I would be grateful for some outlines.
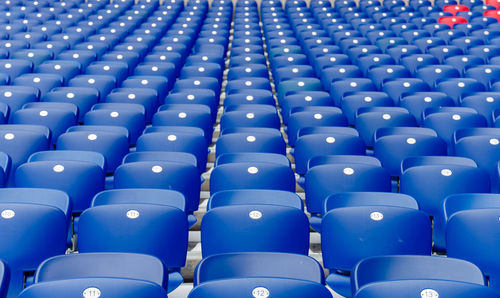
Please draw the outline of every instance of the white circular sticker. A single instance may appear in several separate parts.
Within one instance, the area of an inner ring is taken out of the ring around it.
[[[177,140],[177,136],[172,134],[167,136],[168,141],[175,141]]]
[[[489,143],[492,145],[499,145],[499,140],[495,138],[491,138],[493,139],[490,139]]]
[[[248,173],[253,174],[259,173],[258,172],[258,168],[256,167],[252,167],[254,166],[250,167],[247,169]]]
[[[10,219],[14,217],[15,216],[15,212],[14,211],[10,209],[6,209],[1,212],[1,217],[5,219]]]
[[[15,138],[15,135],[12,133],[6,133],[4,136],[5,139],[7,140],[11,140]]]
[[[162,167],[157,165],[152,167],[152,172],[157,173],[161,173],[163,169],[162,168]]]
[[[255,142],[256,141],[256,137],[254,136],[247,136],[246,140],[248,141],[246,142]]]
[[[416,139],[414,138],[410,138],[412,137],[409,138],[406,140],[408,144],[412,145],[416,143]]]
[[[180,112],[178,115],[179,118],[183,119],[187,117],[187,113],[183,112]]]
[[[449,169],[443,169],[442,171],[441,169],[441,174],[444,176],[450,176],[452,175],[452,171]]]
[[[131,219],[135,219],[139,217],[140,214],[138,210],[137,210],[131,209],[133,210],[128,210],[126,214],[127,217]]]
[[[327,143],[331,144],[335,142],[337,140],[333,137],[328,137],[325,139]]]
[[[113,118],[115,118],[119,116],[119,113],[115,111],[114,111],[110,113],[110,116]]]
[[[89,140],[93,141],[97,139],[97,135],[95,134],[89,134],[88,136],[88,140]]]
[[[314,119],[315,119],[319,120],[323,118],[322,114],[318,113],[317,113],[313,115]]]
[[[350,175],[354,174],[354,169],[350,168],[344,168],[343,173],[346,175]]]
[[[438,298],[439,296],[438,292],[432,289],[423,289],[420,294],[422,298]]]
[[[254,210],[250,212],[249,215],[250,218],[256,220],[256,219],[260,219],[262,217],[262,213],[260,211]]]
[[[64,171],[64,166],[59,164],[57,166],[56,164],[53,168],[53,171],[59,173]]]
[[[101,295],[101,291],[97,288],[93,287],[89,287],[83,291],[83,297],[86,298],[99,298]]]
[[[383,219],[383,214],[379,212],[373,212],[370,214],[370,218],[375,221],[379,221]]]
[[[252,119],[255,117],[254,113],[247,113],[246,116],[247,117],[245,118]]]
[[[256,298],[266,298],[270,296],[270,293],[268,289],[263,287],[258,287],[252,290],[252,296]]]

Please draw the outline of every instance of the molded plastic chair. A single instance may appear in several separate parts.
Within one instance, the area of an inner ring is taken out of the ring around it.
[[[127,252],[148,254],[158,257],[170,271],[177,271],[185,265],[188,241],[188,223],[187,216],[184,211],[175,207],[135,203],[137,204],[123,204],[105,205],[89,208],[80,215],[78,233],[78,248],[80,253],[91,252]],[[173,290],[183,281],[179,273],[174,273],[178,278],[169,278],[169,290]],[[162,235],[160,240],[157,235]]]
[[[464,158],[442,156],[444,157],[421,156],[404,159],[402,166],[402,174],[400,178],[400,192],[407,194],[415,198],[419,205],[420,209],[426,212],[433,217],[434,229],[433,228],[434,235],[433,240],[435,250],[445,250],[444,235],[444,226],[443,201],[448,195],[462,193],[489,192],[491,185],[488,173],[482,169],[477,168],[472,160]]]
[[[251,131],[245,132],[225,133],[219,137],[216,143],[216,158],[227,153],[259,152],[264,153],[273,153],[285,155],[286,153],[286,144],[281,135],[281,133],[277,134],[269,133],[267,129],[257,128],[251,128]]]
[[[373,157],[359,156],[339,155],[322,163],[317,164],[318,157],[314,158],[309,161],[309,169],[305,176],[305,189],[307,210],[314,216],[311,219],[311,224],[315,230],[320,228],[320,218],[317,216],[322,213],[325,200],[331,195],[335,193],[350,191],[380,191],[391,192],[391,183],[389,173],[381,166],[379,161]]]
[[[497,226],[490,224],[498,220],[499,213],[500,209],[495,208],[491,209],[477,209],[460,211],[452,215],[449,219],[446,226],[446,236],[447,254],[451,257],[463,259],[471,262],[477,265],[487,277],[491,288],[498,289],[498,273],[496,257],[493,253],[498,244],[495,235],[499,234]]]
[[[45,179],[51,180],[51,183],[46,183],[47,188],[51,188],[63,190],[69,195],[73,202],[74,209],[83,210],[81,206],[87,206],[94,194],[102,190],[104,179],[105,159],[103,155],[97,152],[87,151],[60,150],[58,151],[51,150],[49,151],[41,151],[34,153],[29,157],[28,162],[19,167],[15,177],[16,186],[36,187],[44,185]],[[91,187],[84,184],[91,183]],[[61,175],[65,176],[61,178]]]
[[[364,142],[368,146],[373,146],[375,141],[375,133],[378,129],[386,127],[394,127],[401,126],[412,127],[417,126],[416,120],[406,109],[399,107],[367,107],[358,109],[355,121],[355,126]]]
[[[370,256],[393,254],[405,254],[430,255],[432,247],[432,232],[431,223],[427,215],[423,212],[418,210],[391,206],[360,206],[334,209],[325,214],[321,223],[321,242],[324,266],[331,272],[326,281],[329,286],[344,296],[349,296],[351,290],[350,277],[344,273],[350,271],[360,260]]]
[[[23,288],[26,273],[35,270],[42,261],[52,256],[64,253],[66,249],[67,227],[67,220],[64,212],[60,209],[52,206],[35,204],[17,203],[6,203],[0,204],[3,216],[0,224],[2,227],[2,236],[5,240],[0,248],[0,254],[2,259],[8,263],[10,274],[10,282],[7,297],[17,297]]]
[[[464,129],[456,130],[454,137],[454,148],[455,155],[469,158],[475,161],[479,168],[486,170],[489,173],[491,182],[491,192],[499,192],[499,183],[498,166],[497,164],[500,157],[500,152],[495,144],[497,143],[500,136],[500,129],[496,128],[468,128]]]
[[[118,189],[125,188],[155,188],[176,190],[182,193],[186,199],[186,209],[188,213],[192,213],[198,209],[200,196],[200,176],[199,171],[195,164],[191,164],[181,161],[173,151],[172,157],[177,161],[163,161],[158,158],[157,161],[140,161],[124,163],[115,170],[114,187]]]
[[[375,133],[374,156],[379,159],[382,164],[389,172],[393,176],[401,176],[401,164],[403,160],[409,157],[426,155],[435,156],[443,156],[447,155],[447,150],[446,143],[437,136],[436,132],[430,129],[417,127],[388,127],[378,129]]]
[[[211,209],[204,215],[201,226],[202,254],[204,258],[216,254],[234,252],[283,252],[307,255],[309,250],[309,225],[307,217],[301,210],[291,207],[272,205],[235,205]],[[241,234],[241,229],[246,230],[245,235]]]

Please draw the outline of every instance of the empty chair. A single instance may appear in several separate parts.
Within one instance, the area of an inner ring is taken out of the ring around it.
[[[104,253],[88,253],[59,255],[51,258],[47,258],[37,269],[35,276],[35,284],[63,280],[69,280],[85,278],[120,278],[147,281],[161,286],[166,289],[168,278],[164,265],[158,258],[150,255],[130,253]]]
[[[342,99],[341,106],[343,112],[347,119],[349,124],[354,125],[355,121],[355,117],[357,113],[360,108],[381,106],[390,107],[394,105],[393,101],[387,94],[383,92],[368,91],[366,92],[357,92],[349,93],[345,94]]]
[[[17,77],[23,74],[32,72],[32,67],[33,67],[31,62],[27,60],[21,59],[4,59],[0,60],[0,69],[2,73],[6,73],[9,77],[9,81],[12,81]]]
[[[486,127],[487,125],[486,119],[482,115],[478,114],[475,110],[463,107],[437,107],[435,108],[429,108],[424,111],[423,122],[423,126],[435,130],[439,137],[443,139],[447,144],[449,153],[453,152],[453,135],[458,129],[476,127]]]
[[[66,216],[62,210],[53,206],[37,204],[15,203],[6,203],[0,203],[3,216],[0,222],[5,240],[0,248],[1,259],[8,263],[10,274],[10,280],[7,297],[17,297],[23,288],[26,276],[29,271],[34,271],[42,261],[55,255],[64,254],[66,248],[67,226]]]
[[[406,95],[417,92],[426,92],[431,91],[429,85],[422,80],[417,78],[398,78],[384,83],[382,87],[382,91],[388,94],[393,100],[396,106],[400,103],[400,99]]]
[[[254,188],[261,189],[271,189],[295,192],[295,177],[291,168],[282,164],[265,162],[249,162],[226,163],[215,167],[210,176],[210,193],[214,194],[219,191],[225,190],[242,189]]]
[[[466,96],[462,99],[461,106],[465,107],[472,108],[485,117],[490,127],[494,127],[494,111],[500,108],[500,93],[496,92],[480,92],[472,94]]]
[[[451,257],[463,259],[474,263],[480,268],[487,278],[491,288],[498,289],[498,270],[496,264],[496,256],[491,254],[498,245],[495,236],[498,232],[496,226],[491,224],[494,218],[498,219],[499,209],[495,208],[490,209],[476,209],[460,211],[452,215],[449,219],[446,226],[446,236],[447,254]]]
[[[81,70],[79,63],[74,61],[58,60],[50,60],[38,65],[36,70],[40,73],[52,73],[62,75],[63,79],[63,83],[66,83],[72,78],[79,74]]]
[[[152,152],[154,156],[147,156],[142,159],[138,157],[138,161],[126,162],[120,166],[115,170],[114,183],[114,188],[118,189],[127,188],[152,188],[169,189],[178,191],[184,195],[186,200],[186,211],[191,214],[198,209],[200,196],[200,184],[201,184],[199,171],[196,165],[196,161],[192,164],[182,161],[175,152],[168,152],[162,155],[160,152]],[[170,154],[170,160],[167,159]]]
[[[136,152],[147,151],[161,151],[184,152],[192,154],[197,158],[197,162],[200,172],[204,172],[206,170],[207,156],[208,154],[206,141],[203,135],[190,133],[191,132],[176,131],[175,127],[171,127],[171,131],[153,132],[144,134],[137,139]]]
[[[237,205],[213,208],[204,215],[201,226],[202,244],[202,254],[204,258],[215,254],[235,252],[281,252],[303,254],[307,255],[309,248],[309,225],[307,217],[300,209],[285,206],[269,205]],[[245,236],[240,233],[241,229],[245,229]],[[254,241],[258,239],[265,241]]]
[[[497,146],[498,140],[500,136],[500,130],[497,128],[464,128],[456,131],[454,137],[454,149],[455,155],[469,158],[475,161],[479,168],[486,170],[490,174],[491,188],[491,192],[499,192],[498,177],[498,167],[497,163],[499,159],[499,153]]]
[[[61,86],[63,83],[63,77],[58,74],[43,74],[27,73],[17,77],[13,80],[12,85],[23,86],[28,86],[37,88],[39,91],[39,97],[42,97],[53,88]]]
[[[416,76],[424,81],[428,84],[430,88],[435,88],[438,81],[447,79],[452,78],[459,78],[460,74],[457,69],[451,66],[445,65],[427,65],[416,70]]]
[[[88,126],[88,131],[70,131],[62,134],[58,137],[56,145],[58,150],[78,150],[93,151],[101,153],[106,158],[106,172],[111,173],[120,165],[123,158],[129,151],[128,132],[125,133],[117,127],[110,127],[106,130],[96,128],[93,132],[92,126]]]
[[[416,92],[402,97],[400,102],[400,106],[408,110],[409,113],[416,119],[418,124],[421,125],[424,111],[428,108],[435,107],[450,107],[455,105],[454,100],[445,93],[441,92]]]
[[[145,127],[145,110],[142,105],[129,103],[98,103],[92,107],[92,110],[86,113],[84,119],[84,125],[100,125],[125,127],[129,133],[130,144],[135,144]]]
[[[134,204],[123,204],[103,205],[90,208],[86,210],[80,215],[78,233],[78,249],[80,253],[91,252],[127,252],[148,254],[158,257],[170,271],[177,271],[185,265],[188,240],[188,224],[187,217],[184,211],[175,207],[136,203]],[[168,286],[171,290],[177,287],[182,281]],[[162,235],[161,240],[156,236]],[[175,279],[169,280],[170,283]]]
[[[41,151],[32,155],[28,161],[17,168],[14,179],[16,187],[39,188],[48,188],[60,190],[66,192],[69,196],[72,202],[72,208],[74,213],[79,213],[88,207],[94,195],[104,189],[104,158],[101,154],[96,152],[76,151]]]
[[[268,278],[261,277],[257,278],[232,278],[206,282],[194,288],[187,297],[193,298],[202,297],[218,297],[221,295],[229,297],[243,297],[247,295],[271,295],[282,298],[287,297],[302,297],[311,295],[315,297],[322,298],[332,297],[332,295],[325,286],[317,283],[301,280],[282,278]]]
[[[418,203],[411,197],[405,194],[389,192],[345,192],[335,193],[327,197],[324,202],[323,211],[323,215],[334,209],[339,208],[361,206],[389,206],[413,209],[418,210]]]
[[[90,110],[92,106],[98,102],[99,96],[98,90],[94,88],[76,87],[58,87],[54,88],[43,97],[39,101],[48,102],[55,102],[72,103],[78,107],[78,121],[82,123],[86,112]]]
[[[368,69],[368,76],[376,85],[378,89],[381,89],[384,83],[393,79],[400,78],[411,77],[410,73],[404,66],[398,65],[383,65]]]
[[[400,176],[401,172],[401,162],[408,157],[428,155],[433,156],[447,155],[447,150],[446,143],[437,136],[436,132],[430,129],[417,127],[388,127],[378,129],[375,133],[374,152],[374,156],[379,159],[383,167],[387,169],[392,176]]]
[[[446,94],[453,99],[457,106],[462,101],[463,97],[476,92],[482,92],[486,90],[482,84],[475,79],[465,78],[451,78],[437,83],[437,88],[436,86],[437,91],[442,92]]]
[[[309,169],[305,176],[305,189],[307,210],[311,213],[311,224],[315,230],[319,230],[321,226],[321,216],[325,200],[331,195],[335,193],[350,191],[384,191],[389,192],[391,189],[391,183],[389,174],[386,169],[382,168],[379,161],[373,157],[363,156],[337,155],[337,156],[317,157],[309,161]]]
[[[436,256],[400,255],[390,255],[386,256],[376,256],[367,258],[361,261],[355,266],[351,277],[353,293],[368,285],[386,281],[421,280],[440,280],[460,282],[478,285],[484,285],[484,279],[483,275],[478,267],[470,262],[450,257],[448,258]],[[412,267],[412,271],[407,269]]]
[[[465,77],[467,77],[475,79],[482,83],[485,86],[486,90],[490,90],[491,85],[497,81],[500,75],[500,66],[494,65],[480,65],[468,69],[465,73]]]
[[[405,254],[430,255],[432,246],[432,234],[431,223],[428,217],[424,212],[413,209],[390,206],[355,206],[333,209],[324,215],[321,225],[321,240],[324,267],[330,269],[330,274],[325,281],[337,292],[345,296],[350,296],[351,289],[350,284],[350,277],[344,273],[351,271],[360,260],[371,256],[391,254]]]
[[[18,110],[22,108],[26,103],[38,101],[39,95],[39,91],[36,87],[20,86],[12,86],[0,86],[0,101],[8,105],[11,113],[13,113]]]
[[[1,151],[5,152],[10,157],[11,165],[10,170],[6,174],[9,178],[9,185],[13,185],[14,179],[14,173],[19,165],[27,161],[30,155],[38,151],[49,149],[50,136],[50,132],[48,128],[43,126],[22,124],[23,125],[14,125],[0,125],[0,132],[2,136],[0,144]]]
[[[77,108],[72,104],[60,103],[62,104],[46,103],[38,103],[31,105],[28,102],[23,109],[16,111],[12,116],[10,121],[14,124],[23,124],[44,126],[50,129],[51,135],[52,135],[51,142],[54,143],[61,134],[65,132],[67,128],[77,124]]]
[[[284,101],[281,107],[281,114],[283,119],[283,123],[287,124],[290,116],[293,111],[299,107],[316,106],[333,106],[334,104],[330,97],[328,93],[323,91],[316,91],[300,92],[301,91],[286,96]],[[226,97],[226,101],[228,100]]]
[[[367,146],[373,146],[375,139],[374,140],[375,133],[379,128],[402,126],[412,127],[417,125],[415,119],[406,109],[399,107],[367,107],[358,109],[355,121],[355,126],[358,131],[360,136]]]
[[[323,133],[323,134],[318,133],[303,135],[298,138],[295,144],[294,156],[295,158],[296,173],[302,175],[306,174],[307,168],[307,164],[312,157],[324,155],[364,155],[366,150],[364,143],[358,135],[351,134],[340,127],[336,132],[333,128],[330,134]]]
[[[444,229],[443,201],[448,195],[461,193],[490,192],[490,179],[488,173],[484,170],[476,167],[475,162],[466,158],[441,156],[443,157],[421,156],[408,158],[402,162],[402,174],[400,178],[400,192],[407,194],[415,198],[419,205],[420,209],[428,213],[433,219],[433,234],[434,249],[442,251],[445,250]]]
[[[166,96],[169,90],[168,80],[166,78],[159,76],[139,76],[136,75],[128,77],[125,81],[122,82],[121,88],[143,88],[154,89],[157,91],[158,101],[159,104],[163,104]]]
[[[153,115],[157,110],[158,108],[158,103],[157,94],[156,90],[152,89],[144,88],[139,89],[125,88],[117,88],[107,95],[105,101],[109,103],[130,103],[141,104],[145,109],[145,117],[147,122],[150,123]]]
[[[71,79],[67,84],[68,87],[81,87],[94,88],[99,91],[99,99],[102,100],[110,93],[112,89],[114,89],[116,84],[116,80],[113,76],[107,75],[96,75],[87,74],[83,75],[79,75]]]
[[[193,278],[193,283],[195,287],[204,283],[216,280],[223,280],[231,278],[254,278],[258,277],[283,278],[290,278],[309,281],[319,284],[324,284],[324,274],[321,265],[313,258],[299,254],[268,252],[235,252],[231,253],[215,254],[202,259],[195,270]],[[231,270],[221,270],[221,268],[231,268]]]
[[[291,146],[295,146],[295,143],[299,135],[298,135],[301,129],[307,127],[330,126],[346,126],[347,124],[346,118],[340,109],[336,107],[313,106],[313,107],[296,108],[294,113],[290,115],[287,129],[288,143]]]
[[[340,106],[342,99],[346,94],[351,93],[358,92],[377,91],[377,87],[373,84],[372,80],[365,78],[353,78],[349,79],[344,79],[331,82],[330,95],[334,102],[336,106]]]
[[[44,282],[33,285],[23,291],[19,296],[23,298],[34,298],[49,297],[59,298],[71,296],[88,295],[96,295],[93,293],[98,293],[107,297],[114,298],[123,298],[144,297],[159,298],[166,297],[167,293],[161,286],[147,281],[121,278],[82,278]]]

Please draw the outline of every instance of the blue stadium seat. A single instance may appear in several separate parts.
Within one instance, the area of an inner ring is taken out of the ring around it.
[[[410,114],[416,119],[418,124],[421,125],[424,111],[428,108],[437,107],[451,107],[455,105],[454,100],[445,93],[441,92],[417,92],[402,97],[400,101],[400,107],[407,109]]]
[[[454,149],[455,155],[469,158],[475,161],[479,168],[481,168],[488,172],[490,176],[491,186],[491,191],[495,193],[499,192],[499,181],[498,168],[499,152],[496,145],[500,135],[500,130],[497,128],[464,128],[456,131],[454,135]]]
[[[178,158],[175,152],[169,153],[175,161],[163,161],[156,151],[154,155],[157,161],[153,161],[149,158],[144,161],[127,162],[118,167],[115,171],[114,182],[114,188],[118,189],[127,188],[155,188],[176,190],[182,193],[186,199],[186,211],[191,214],[198,209],[200,197],[200,184],[201,184],[199,171],[195,164],[186,163]]]
[[[434,249],[441,251],[445,250],[444,229],[443,201],[448,195],[460,193],[489,192],[491,185],[488,173],[484,170],[476,167],[476,163],[468,158],[440,156],[421,156],[419,157],[410,157],[404,160],[402,164],[402,174],[400,178],[400,192],[407,194],[415,198],[419,205],[420,209],[426,212],[433,217],[434,231],[433,239],[434,243]]]
[[[123,204],[103,205],[87,209],[80,215],[78,233],[78,249],[80,253],[93,252],[128,252],[152,255],[160,259],[170,272],[177,271],[185,265],[188,241],[188,225],[187,216],[184,211],[175,207],[136,203],[134,204]],[[169,279],[169,290],[175,289],[182,281],[170,284],[174,279]],[[163,235],[159,240],[157,235]],[[137,245],[130,245],[133,241]]]
[[[443,156],[447,155],[447,150],[446,143],[438,137],[436,132],[430,129],[417,127],[387,127],[378,129],[375,133],[374,152],[374,156],[379,159],[384,168],[386,168],[392,176],[399,176],[402,174],[401,169],[401,162],[408,157],[429,155],[432,156]]]
[[[486,91],[484,86],[478,81],[474,79],[466,78],[451,78],[443,81],[437,82],[437,86],[436,91],[442,92],[446,94],[453,99],[456,105],[460,105],[461,100],[462,101],[463,97],[473,93]]]
[[[388,171],[383,168],[378,160],[372,157],[366,156],[335,155],[326,157],[318,157],[314,158],[309,161],[309,169],[305,176],[305,189],[307,210],[311,213],[311,224],[315,230],[319,230],[321,226],[321,216],[326,198],[334,193],[350,191],[391,191],[391,183]]]
[[[120,165],[123,158],[129,151],[128,133],[126,134],[118,128],[111,127],[105,131],[98,129],[93,130],[91,126],[87,126],[88,131],[69,131],[60,135],[57,140],[56,147],[59,150],[79,150],[99,152],[105,157],[106,163],[106,173],[112,173]]]
[[[95,152],[75,151],[41,151],[31,155],[27,163],[25,163],[18,167],[15,173],[15,183],[16,187],[38,188],[49,188],[64,191],[68,194],[72,202],[74,213],[79,213],[88,207],[94,195],[104,189],[104,157],[100,154]]]
[[[408,127],[412,127],[417,126],[416,120],[406,109],[399,107],[365,107],[358,109],[355,121],[355,126],[366,145],[370,147],[374,145],[375,137],[374,139],[375,133],[378,129],[386,127],[395,127],[399,126]]]
[[[495,236],[497,228],[490,225],[494,217],[498,220],[499,209],[495,208],[489,209],[476,209],[460,211],[452,215],[449,219],[446,226],[446,236],[447,254],[451,257],[463,259],[474,263],[481,269],[488,280],[490,288],[498,289],[498,284],[497,279],[498,275],[498,271],[495,266],[494,258],[491,254],[493,253],[496,242]]]
[[[154,132],[146,133],[140,136],[137,141],[136,152],[149,151],[183,152],[192,154],[197,158],[197,162],[200,173],[204,172],[206,170],[206,166],[208,154],[206,141],[203,135],[195,134],[183,131],[176,131],[175,127],[171,127],[171,131]]]
[[[137,139],[142,133],[145,127],[145,109],[142,105],[129,103],[98,103],[92,107],[92,110],[86,113],[84,119],[84,125],[111,125],[125,127],[129,133],[130,144],[135,144]]]
[[[99,91],[99,99],[102,100],[110,93],[112,89],[114,89],[116,84],[116,80],[113,76],[107,75],[94,75],[87,74],[83,75],[79,75],[70,80],[67,84],[68,87],[81,87],[94,88]],[[82,69],[86,69],[83,66]]]
[[[66,216],[62,210],[52,206],[38,204],[12,203],[5,202],[0,204],[2,211],[2,216],[3,220],[1,222],[3,234],[5,241],[0,248],[0,253],[3,260],[8,263],[10,274],[10,282],[7,297],[16,297],[22,290],[28,272],[35,270],[42,261],[55,255],[64,254],[66,248],[67,226]]]
[[[418,205],[414,198],[404,194],[389,192],[342,192],[338,193],[335,193],[327,197],[324,202],[323,215],[334,209],[338,208],[362,206],[389,206],[405,208],[418,210]]]
[[[235,205],[211,209],[204,215],[201,226],[202,254],[204,258],[215,254],[243,252],[281,252],[307,255],[309,248],[309,226],[307,217],[301,210],[291,207],[272,205]],[[244,237],[240,232],[244,228],[246,232]],[[265,239],[265,241],[255,241],[258,239]]]
[[[430,107],[425,110],[423,116],[423,126],[435,130],[440,138],[447,142],[449,154],[453,152],[453,135],[458,129],[476,127],[486,127],[487,123],[485,118],[472,109],[463,107]]]
[[[321,243],[324,267],[329,269],[331,273],[326,280],[327,284],[338,293],[344,296],[350,296],[351,288],[350,277],[346,273],[350,272],[356,263],[367,257],[379,255],[398,254],[430,255],[432,246],[432,231],[430,219],[424,212],[413,209],[390,206],[359,206],[353,207],[336,208],[325,214],[321,223]]]

